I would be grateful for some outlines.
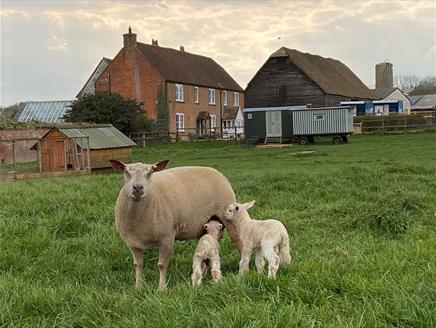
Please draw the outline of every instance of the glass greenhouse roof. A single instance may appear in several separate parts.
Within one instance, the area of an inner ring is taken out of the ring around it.
[[[27,102],[21,114],[18,119],[19,122],[26,122],[34,120],[35,121],[50,123],[55,123],[64,122],[63,117],[65,113],[69,108],[72,102],[73,101],[40,101],[36,102]]]

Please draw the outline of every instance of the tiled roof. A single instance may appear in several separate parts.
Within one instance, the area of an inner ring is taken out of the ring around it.
[[[169,81],[222,89],[237,91],[244,91],[233,78],[217,63],[211,58],[169,48],[146,44],[137,42],[137,46],[139,50],[159,71],[163,75],[165,79]]]

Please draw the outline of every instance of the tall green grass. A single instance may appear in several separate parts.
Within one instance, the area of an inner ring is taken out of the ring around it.
[[[317,144],[306,147],[296,146],[285,149],[245,149],[232,142],[208,141],[172,143],[134,150],[134,160],[149,163],[170,158],[170,166],[193,165],[213,166],[225,174],[230,180],[240,201],[257,200],[250,214],[257,218],[276,218],[282,221],[289,231],[293,261],[291,266],[279,270],[277,280],[270,280],[252,270],[246,277],[237,276],[239,255],[227,235],[222,242],[221,257],[224,279],[215,285],[208,278],[200,288],[190,287],[191,262],[196,241],[177,242],[169,269],[169,290],[164,293],[157,292],[158,272],[156,265],[158,253],[156,249],[145,252],[144,283],[141,289],[134,289],[134,270],[130,253],[118,236],[114,226],[114,205],[123,180],[119,174],[94,174],[90,176],[0,183],[0,324],[4,326],[29,327],[43,326],[77,327],[133,327],[137,326],[156,327],[436,327],[436,223],[436,133],[421,134],[353,136],[348,144],[334,146],[322,138]],[[300,153],[311,149],[313,153]]]

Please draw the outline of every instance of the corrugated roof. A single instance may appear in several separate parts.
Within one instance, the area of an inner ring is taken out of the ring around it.
[[[63,117],[68,109],[72,102],[70,99],[65,101],[34,101],[26,102],[23,110],[18,118],[18,122],[23,122],[36,121],[48,123],[53,123],[64,122]]]
[[[294,49],[289,49],[285,47],[282,47],[271,55],[270,58],[279,57],[287,57],[302,71],[320,87],[325,93],[329,94],[340,95],[353,98],[368,99],[374,99],[375,97],[372,91],[345,65],[340,61],[330,58],[325,58],[317,55],[313,55],[308,53],[304,53]]]
[[[300,110],[305,109],[308,107],[305,105],[298,105],[296,106],[291,106],[271,107],[261,107],[245,108],[244,107],[243,112],[251,112],[268,111],[272,111],[295,110]]]
[[[243,90],[235,80],[217,63],[211,58],[174,49],[151,45],[138,42],[137,45],[138,49],[162,74],[166,80],[173,82],[177,82],[208,87],[244,92]]]
[[[83,148],[87,149],[86,137],[89,137],[89,149],[99,149],[116,148],[127,147],[137,145],[120,131],[111,125],[106,125],[104,126],[100,125],[97,127],[63,127],[58,129],[67,136],[72,138],[75,137],[85,137],[82,144]],[[79,145],[80,145],[80,139],[76,139]]]

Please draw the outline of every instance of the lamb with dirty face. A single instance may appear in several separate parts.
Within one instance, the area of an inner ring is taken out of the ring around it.
[[[291,257],[289,253],[289,239],[287,231],[285,227],[280,221],[271,219],[265,220],[255,220],[251,219],[248,213],[248,209],[252,207],[255,201],[243,204],[237,203],[230,204],[227,208],[224,216],[225,218],[224,222],[231,222],[236,228],[241,246],[241,257],[239,269],[240,275],[249,271],[249,263],[251,255],[254,249],[256,254],[255,261],[256,267],[259,272],[262,272],[265,264],[264,257],[268,262],[268,278],[275,278],[279,266],[284,265],[288,265],[291,261]]]
[[[219,253],[220,247],[219,242],[223,235],[224,227],[221,223],[213,219],[203,226],[207,234],[201,237],[196,247],[193,258],[193,271],[191,279],[194,286],[201,284],[203,278],[207,273],[207,269],[210,265],[213,280],[216,282],[221,279],[220,260]]]
[[[153,165],[140,163],[126,164],[116,160],[111,160],[112,168],[124,172],[124,185],[119,194],[115,210],[115,216],[116,226],[121,238],[132,252],[136,274],[136,287],[140,286],[143,267],[143,251],[154,246],[159,246],[159,257],[157,265],[160,273],[159,284],[160,291],[166,289],[166,273],[175,240],[197,239],[203,234],[203,227],[211,217],[223,218],[225,210],[229,204],[235,202],[235,196],[228,179],[215,169],[206,167],[181,167],[164,170],[169,161],[162,161]]]

